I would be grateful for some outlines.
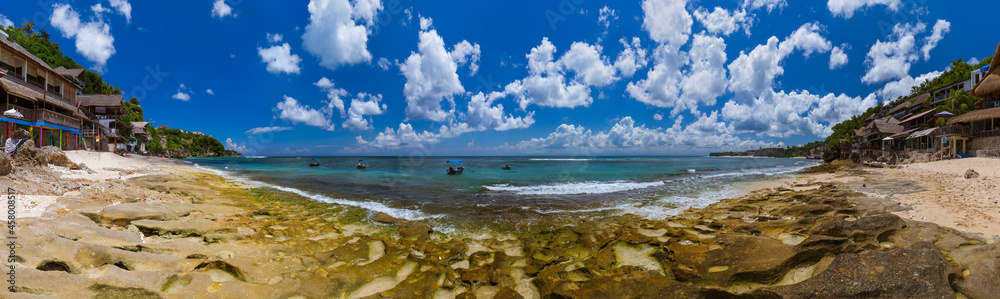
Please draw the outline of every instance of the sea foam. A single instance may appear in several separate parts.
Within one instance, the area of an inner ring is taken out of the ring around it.
[[[484,186],[487,190],[496,191],[513,192],[520,195],[561,195],[584,194],[601,194],[618,192],[664,185],[664,181],[646,182],[639,182],[619,180],[620,181],[603,181],[575,182],[542,185],[526,186],[514,186],[503,184]]]

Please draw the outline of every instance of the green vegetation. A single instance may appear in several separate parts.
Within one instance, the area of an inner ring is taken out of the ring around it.
[[[35,33],[34,26],[31,22],[25,22],[21,28],[11,26],[3,29],[9,36],[9,39],[20,45],[47,64],[52,68],[56,68],[62,66],[68,69],[85,69],[70,57],[64,56],[57,43],[52,43],[49,39],[49,34],[43,30]],[[84,78],[85,89],[81,91],[85,94],[121,94],[120,88],[107,84],[98,73],[86,69]]]
[[[935,109],[935,113],[947,111],[956,115],[960,115],[976,109],[976,105],[975,104],[979,99],[973,96],[969,93],[963,90],[954,91],[953,95],[940,106]],[[937,121],[937,125],[942,126],[946,125],[948,119],[940,118],[935,121]]]
[[[829,136],[824,141],[829,149],[834,150],[839,148],[839,142],[841,139],[845,139],[849,140],[854,134],[855,131],[861,128],[864,124],[864,120],[875,113],[882,110],[884,104],[880,104],[870,108],[860,115],[853,116],[852,118],[844,121],[833,126],[832,129],[833,133]]]
[[[237,152],[225,149],[224,145],[213,137],[164,127],[160,129],[154,129],[147,124],[147,133],[151,136],[151,141],[147,146],[147,150],[154,154],[175,157],[241,155]],[[59,48],[59,44],[50,42],[50,35],[43,30],[35,31],[34,24],[26,21],[20,28],[12,26],[0,28],[9,35],[9,39],[15,42],[53,68],[61,66],[70,69],[85,69],[71,58],[64,55]],[[133,97],[127,101],[123,101],[123,107],[124,113],[117,119],[126,125],[120,132],[122,136],[132,136],[132,122],[144,122],[144,111],[137,98]],[[86,69],[84,75],[84,94],[122,94],[121,90],[104,82],[100,74]],[[135,140],[133,136],[129,139]]]
[[[231,156],[240,154],[230,150],[226,150],[223,144],[211,136],[197,133],[189,132],[163,126],[155,129],[150,128],[148,132],[153,141],[146,147],[151,153],[175,157],[190,156]]]
[[[805,145],[780,148],[763,148],[756,150],[741,152],[727,152],[711,153],[710,156],[746,156],[769,157],[783,158],[800,157],[810,157],[817,158],[821,156],[824,149],[825,141],[817,141]]]

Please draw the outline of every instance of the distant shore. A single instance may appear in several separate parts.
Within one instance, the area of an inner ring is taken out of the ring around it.
[[[1000,160],[970,159],[911,165],[902,169],[873,169],[847,165],[829,165],[786,179],[768,180],[737,186],[746,195],[656,221],[627,215],[558,228],[528,236],[483,235],[476,238],[457,238],[441,233],[419,221],[406,221],[356,208],[319,203],[272,189],[247,187],[175,160],[137,156],[126,158],[107,153],[66,152],[72,162],[87,165],[82,171],[53,166],[15,172],[2,180],[25,193],[18,205],[24,247],[19,250],[18,292],[64,296],[217,296],[281,298],[290,296],[359,298],[374,295],[392,297],[422,295],[451,298],[464,294],[489,298],[564,296],[572,297],[705,296],[717,293],[796,296],[822,291],[836,297],[880,294],[898,296],[954,295],[955,290],[971,297],[987,293],[977,288],[976,279],[996,279],[981,271],[963,275],[951,286],[942,273],[960,273],[978,265],[967,257],[971,251],[999,251],[992,237],[1000,226],[988,200],[1000,197]],[[837,276],[862,263],[892,262],[863,277]],[[913,288],[883,290],[879,276]],[[982,176],[967,180],[962,176],[969,166]],[[945,252],[956,266],[948,266],[939,252]],[[920,243],[929,238],[949,242]],[[896,272],[913,274],[903,280]]]

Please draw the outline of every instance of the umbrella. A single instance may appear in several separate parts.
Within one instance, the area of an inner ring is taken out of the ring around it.
[[[952,113],[947,111],[942,111],[944,112],[940,112],[933,115],[936,117],[941,118],[948,118],[953,117],[956,115]]]
[[[21,113],[14,109],[11,109],[4,112],[4,116],[20,118],[22,118],[24,117]]]

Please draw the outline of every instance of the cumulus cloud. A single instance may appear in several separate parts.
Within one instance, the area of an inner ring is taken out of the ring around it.
[[[221,19],[230,16],[237,17],[233,12],[231,7],[225,3],[225,0],[216,0],[213,4],[213,8],[211,14],[213,16]]]
[[[304,124],[310,126],[317,127],[329,131],[335,130],[335,124],[331,122],[329,117],[319,110],[311,108],[310,106],[301,104],[295,99],[288,96],[283,96],[284,100],[276,105],[275,110],[279,112],[279,118],[286,120],[294,124]]]
[[[649,32],[651,38],[655,41],[661,44],[666,44],[678,47],[686,43],[692,31],[693,20],[691,16],[685,8],[688,0],[643,0],[642,7],[644,13],[643,24],[643,28]]]
[[[664,119],[662,118],[665,117],[661,114],[657,113],[653,115],[654,120],[660,121]]]
[[[498,98],[499,94],[493,94],[489,96],[479,93],[471,97],[464,119],[472,130],[479,131],[493,130],[500,131],[527,128],[534,124],[534,112],[530,112],[525,116],[516,117],[511,114],[505,114],[503,105],[499,104],[493,105],[494,101]]]
[[[226,144],[225,148],[231,150],[241,153],[251,153],[254,151],[248,149],[245,145],[241,146],[240,146],[234,142],[231,138],[227,138],[226,140]]]
[[[456,45],[451,52],[447,51],[443,39],[435,30],[431,29],[420,32],[419,36],[418,51],[411,54],[404,63],[400,64],[400,69],[407,81],[404,86],[404,94],[407,103],[406,114],[408,119],[419,120],[444,121],[452,115],[453,111],[446,111],[442,109],[441,100],[449,100],[454,108],[454,96],[466,92],[457,74],[459,64],[478,60],[479,50],[478,44],[473,47],[468,41],[463,41]]]
[[[714,114],[709,116],[702,116],[696,123],[697,125],[682,129],[679,122],[666,129],[658,129],[648,128],[644,125],[637,125],[631,117],[625,117],[619,120],[613,127],[606,131],[594,132],[584,127],[570,124],[562,124],[553,132],[543,138],[534,138],[520,142],[510,148],[525,153],[572,151],[586,150],[591,152],[624,150],[633,151],[661,152],[673,149],[744,149],[781,146],[780,144],[768,143],[742,139],[729,134],[719,134],[715,132],[707,132],[709,127],[716,128],[717,123],[711,119],[719,117]]]
[[[802,51],[806,58],[815,52],[820,53],[825,53],[831,50],[833,44],[820,34],[822,27],[817,23],[808,23],[801,26],[779,44],[779,56],[783,59],[796,50]]]
[[[846,18],[851,18],[854,14],[856,12],[866,7],[870,7],[878,5],[886,5],[890,11],[894,11],[900,8],[902,4],[900,0],[829,0],[827,4],[829,11],[835,16],[840,16]]]
[[[191,98],[189,94],[190,90],[191,89],[187,88],[182,82],[179,87],[177,93],[172,96],[173,99],[184,101],[189,101]]]
[[[780,9],[788,5],[787,4],[786,0],[743,0],[741,3],[741,7],[750,10],[765,9],[769,12],[771,12],[775,9]]]
[[[831,132],[832,125],[860,113],[877,104],[876,96],[870,95],[864,98],[830,94],[824,96],[814,95],[806,91],[780,92],[771,91],[746,104],[733,101],[726,103],[722,110],[722,116],[731,123],[737,132],[752,132],[773,137],[781,138],[793,135],[816,135],[822,137],[828,136]]]
[[[731,12],[720,7],[717,7],[711,12],[704,8],[700,8],[694,12],[694,17],[705,27],[708,32],[715,34],[721,34],[727,36],[742,28],[748,36],[750,33],[750,28],[753,18],[748,16],[746,10],[734,10]]]
[[[283,40],[283,36],[280,34],[276,33],[272,34],[273,33],[267,33],[266,36],[269,43],[277,43],[282,41]]]
[[[830,70],[836,69],[848,63],[848,57],[844,51],[842,47],[838,46],[832,48],[830,57],[829,66]]]
[[[589,106],[593,101],[590,86],[605,86],[619,79],[616,75],[617,68],[609,63],[607,58],[601,55],[598,47],[582,42],[573,43],[568,51],[556,60],[557,49],[547,38],[543,38],[542,42],[527,54],[529,75],[524,79],[516,80],[505,87],[504,94],[515,96],[522,110],[533,104],[538,106],[549,107],[569,108],[581,106]],[[572,72],[572,77],[567,76]]]
[[[85,22],[81,21],[80,14],[75,11],[69,4],[54,4],[52,16],[50,19],[50,24],[60,30],[62,36],[68,39],[75,39],[76,52],[95,63],[94,68],[100,71],[103,70],[109,58],[117,52],[113,44],[115,38],[110,34],[111,27],[101,18],[96,18],[90,21]]]
[[[332,115],[335,108],[342,117],[346,117],[345,104],[343,98],[344,97],[348,96],[348,92],[344,89],[335,87],[334,83],[329,79],[324,76],[314,84],[326,93],[328,101],[324,109],[326,114]]]
[[[206,93],[210,94],[211,95],[215,95],[214,91],[211,89],[206,89]]]
[[[866,73],[862,78],[862,82],[870,84],[901,78],[908,75],[911,63],[920,59],[915,49],[916,45],[916,35],[926,31],[926,25],[922,23],[915,24],[896,24],[888,41],[877,41],[870,49],[866,57],[866,63],[869,67]]]
[[[118,13],[124,16],[127,20],[130,24],[131,18],[131,12],[132,8],[130,3],[126,0],[109,0],[111,7],[115,9]]]
[[[285,43],[281,45],[277,45],[267,48],[258,47],[258,53],[262,60],[266,65],[266,70],[271,73],[276,74],[284,73],[289,74],[298,74],[300,70],[299,64],[301,60],[297,54],[291,54],[291,49],[289,43]]]
[[[468,63],[470,71],[470,76],[474,76],[477,72],[479,67],[478,63],[481,57],[480,44],[473,44],[464,40],[453,46],[453,49],[450,54],[455,62],[460,66],[462,66]]]
[[[365,118],[367,116],[383,114],[387,108],[387,104],[380,104],[382,97],[381,95],[372,95],[364,93],[359,93],[357,97],[351,101],[350,109],[348,111],[348,118],[342,125],[343,127],[353,131],[364,131],[372,129],[371,122],[370,120]]]
[[[923,54],[924,60],[930,60],[930,51],[934,49],[937,45],[939,41],[943,39],[944,35],[950,32],[951,23],[945,20],[937,20],[936,24],[933,27],[932,34],[924,39],[924,45],[920,48]]]
[[[726,44],[722,38],[695,34],[690,51],[691,60],[690,69],[681,81],[681,88],[682,94],[678,102],[674,104],[675,116],[677,111],[684,109],[697,113],[699,104],[704,104],[710,106],[715,105],[716,99],[724,93],[727,87],[725,64],[727,57],[725,52]]]
[[[609,29],[611,22],[617,20],[618,18],[617,12],[613,9],[611,9],[606,5],[599,10],[598,24],[604,27],[604,34],[607,34],[607,30]]]
[[[630,44],[624,37],[618,41],[625,47],[619,54],[614,64],[623,77],[628,78],[633,76],[636,71],[647,66],[647,53],[646,49],[642,47],[640,38],[636,37],[633,37]]]
[[[14,25],[14,23],[4,15],[0,14],[0,26],[5,27],[15,26]]]
[[[686,53],[677,51],[671,47],[661,45],[656,48],[654,56],[655,60],[655,64],[647,73],[647,78],[634,82],[630,82],[626,87],[626,91],[632,98],[649,105],[666,108],[678,106],[678,101],[680,98],[680,83],[683,76],[681,68],[687,64],[688,60]],[[678,112],[683,108],[679,107],[674,112]]]
[[[392,63],[386,58],[382,57],[384,58],[380,58],[377,63],[377,66],[383,70],[388,70],[392,67]]]
[[[943,73],[939,71],[931,71],[933,72],[926,73],[915,78],[908,75],[901,78],[899,80],[887,82],[883,87],[876,92],[882,101],[891,101],[896,99],[901,96],[906,96],[911,94],[912,87],[917,86],[926,81],[940,76]]]
[[[372,141],[366,141],[360,135],[356,138],[358,145],[365,147],[370,147],[384,149],[415,148],[423,148],[427,144],[433,144],[438,142],[440,137],[436,133],[425,131],[418,134],[409,123],[401,123],[396,130],[388,127],[384,131],[379,133]]]
[[[779,75],[783,74],[784,70],[780,65],[782,57],[779,54],[779,42],[778,38],[772,36],[768,40],[767,44],[759,45],[747,54],[741,51],[739,56],[730,63],[728,67],[730,75],[729,80],[729,90],[734,93],[737,100],[744,101],[758,97],[766,91],[771,91],[774,84],[774,78]]]
[[[287,131],[292,130],[292,128],[290,127],[278,126],[273,126],[269,127],[259,127],[253,128],[245,132],[246,135],[255,135],[274,132]]]
[[[371,61],[372,56],[367,47],[368,36],[376,21],[375,17],[383,8],[382,2],[378,0],[359,0],[351,2],[347,0],[311,0],[307,7],[310,14],[310,22],[305,29],[303,36],[303,46],[307,51],[320,60],[320,65],[332,70],[344,65],[348,65]]]

